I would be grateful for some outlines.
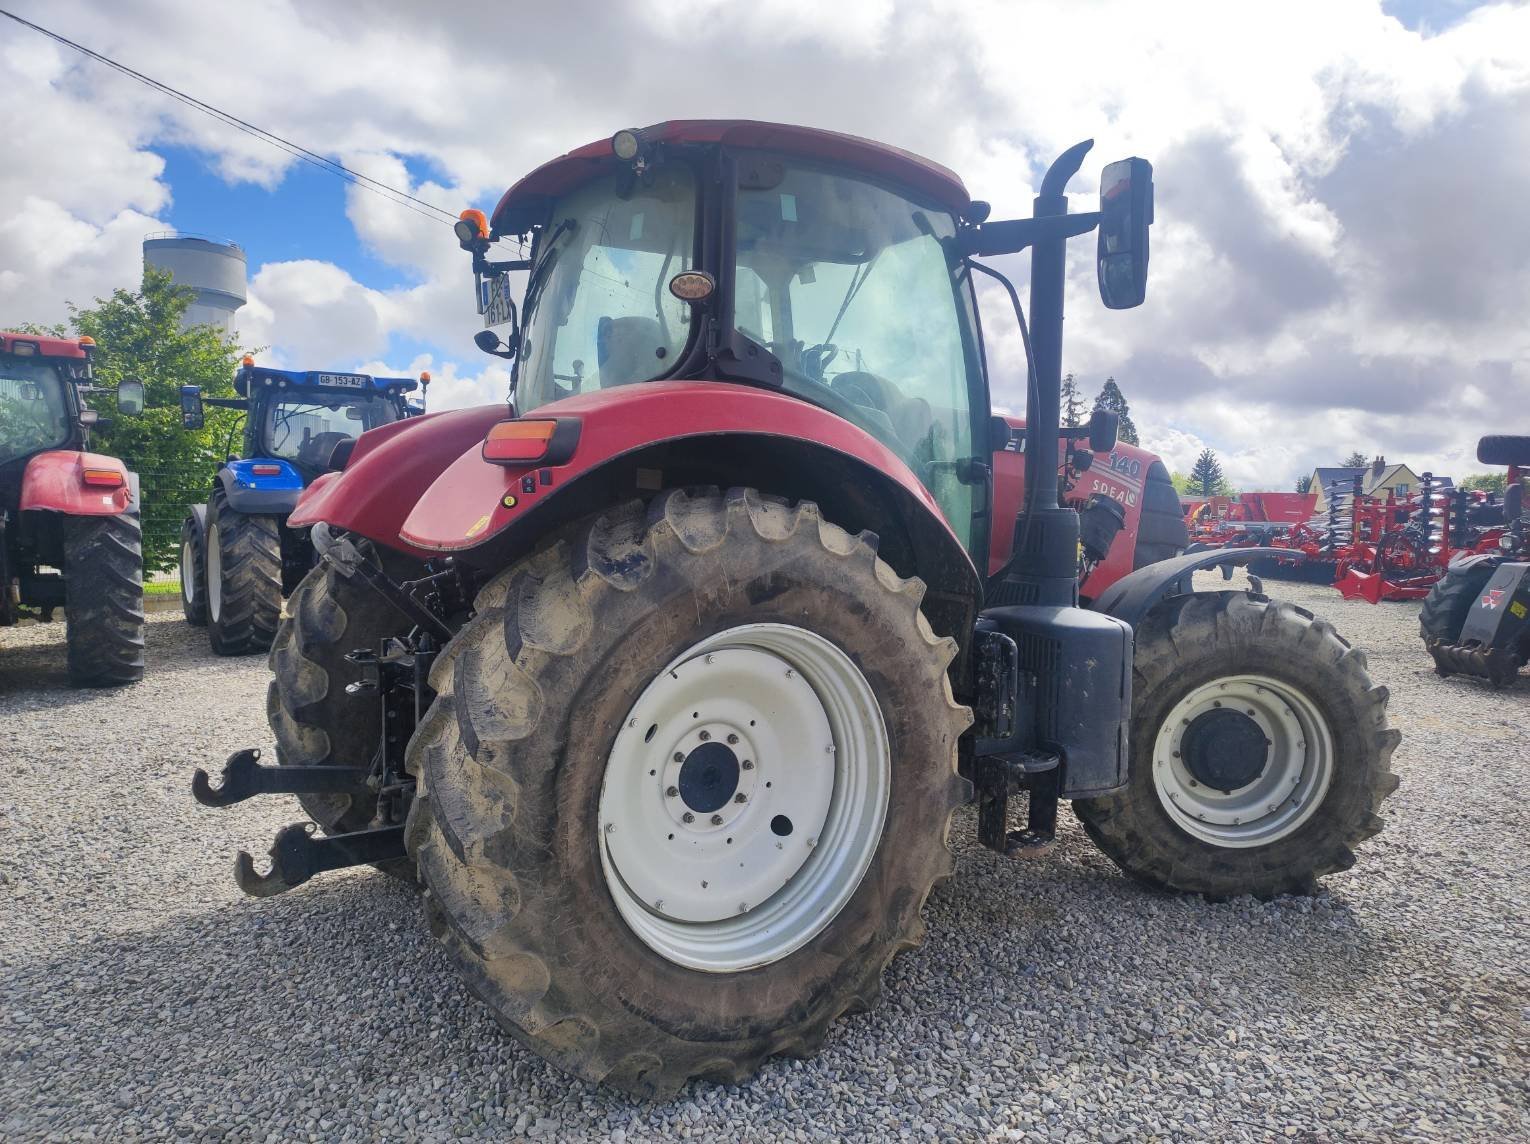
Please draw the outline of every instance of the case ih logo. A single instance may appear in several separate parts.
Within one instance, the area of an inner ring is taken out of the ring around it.
[[[1490,589],[1481,599],[1481,606],[1486,609],[1496,609],[1501,601],[1506,589],[1498,588],[1500,589]]]

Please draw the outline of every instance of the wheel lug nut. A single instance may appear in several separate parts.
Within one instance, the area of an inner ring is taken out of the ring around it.
[[[730,732],[727,736],[726,740],[729,745],[736,745],[739,741],[738,735]]]
[[[666,797],[672,798],[678,796],[678,789],[674,786],[668,786],[665,791]]]
[[[676,751],[673,756],[673,761],[677,763],[683,763],[685,759],[685,756],[682,752]]]
[[[705,730],[699,731],[699,739],[702,741],[708,741],[711,737],[709,732]]]
[[[741,764],[741,768],[744,770],[751,770],[754,768],[754,764],[752,760],[744,759]]]
[[[719,814],[712,815],[710,820],[713,825],[721,825],[724,821],[722,816]]]
[[[688,811],[682,815],[682,821],[689,824],[694,822],[694,814]]]
[[[742,793],[737,793],[734,798],[734,803],[743,804],[746,800],[746,795]]]

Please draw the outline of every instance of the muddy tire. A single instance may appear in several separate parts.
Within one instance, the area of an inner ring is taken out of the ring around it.
[[[272,675],[267,694],[267,718],[276,741],[278,765],[365,767],[372,763],[381,738],[379,704],[376,693],[346,694],[345,686],[362,678],[362,671],[344,657],[358,648],[376,649],[382,639],[406,633],[409,623],[361,583],[341,577],[323,562],[309,572],[291,595],[268,657]],[[368,791],[355,794],[300,794],[298,798],[308,816],[328,834],[348,833],[372,827],[378,799]],[[401,860],[380,865],[379,869],[412,882],[413,862]]]
[[[1432,586],[1423,603],[1420,614],[1420,637],[1427,645],[1440,639],[1451,645],[1457,643],[1474,604],[1481,595],[1496,569],[1492,563],[1485,562],[1463,567],[1448,568],[1444,576]]]
[[[71,516],[63,520],[64,550],[67,673],[70,683],[78,687],[117,686],[141,680],[144,672],[145,624],[143,599],[142,532],[137,512],[101,517]]]
[[[967,784],[956,775],[956,743],[971,714],[953,701],[946,671],[957,644],[934,634],[920,611],[923,584],[901,579],[876,556],[870,535],[850,536],[805,503],[790,506],[746,489],[727,493],[671,491],[591,518],[561,541],[506,570],[479,593],[476,614],[438,660],[431,681],[439,696],[410,744],[410,764],[420,783],[406,834],[426,888],[426,913],[470,985],[512,1035],[570,1073],[650,1097],[671,1094],[692,1077],[742,1082],[771,1054],[812,1055],[839,1014],[874,1004],[886,962],[922,939],[921,907],[932,887],[953,869],[947,838],[951,812],[966,799]],[[635,902],[612,830],[618,822],[656,862],[697,860],[675,887],[676,898],[708,901],[730,917],[689,927],[670,918],[693,907]],[[819,753],[778,752],[770,736],[795,734],[804,720],[768,717],[770,704],[839,702],[841,684],[863,686],[867,706],[852,707]],[[818,850],[811,820],[786,821],[786,799],[809,799],[783,777],[804,765],[831,777],[841,811],[829,811]],[[777,893],[748,902],[706,897],[709,879],[753,876],[739,856],[757,847],[771,876],[793,868]],[[764,632],[826,658],[804,654],[801,675],[777,660],[750,687],[724,687],[706,673],[771,663]],[[738,789],[679,791],[704,749],[715,750]],[[872,800],[840,775],[874,775],[885,760],[883,818],[862,813]],[[666,771],[691,743],[674,795],[665,793]],[[785,912],[792,901],[810,901],[816,914],[806,922]],[[636,792],[633,808],[607,805],[620,789]],[[755,757],[729,764],[723,741]],[[863,833],[833,833],[847,820],[863,824]],[[649,702],[674,708],[650,721]],[[843,856],[864,853],[858,872]],[[694,828],[680,825],[695,802]],[[758,707],[758,726],[742,716]]]
[[[272,644],[282,609],[282,567],[279,517],[235,511],[220,488],[211,497],[206,542],[206,593],[209,642],[214,653],[228,657],[268,652]]]
[[[207,625],[206,564],[206,544],[204,514],[193,512],[182,523],[179,575],[183,616],[190,625],[199,627]]]
[[[1200,893],[1216,901],[1248,893],[1260,898],[1315,891],[1318,878],[1354,865],[1354,847],[1381,830],[1380,804],[1399,784],[1388,765],[1400,734],[1386,727],[1387,690],[1371,683],[1363,652],[1348,645],[1328,623],[1290,604],[1234,591],[1179,596],[1160,605],[1137,630],[1131,730],[1131,773],[1128,787],[1117,794],[1072,804],[1087,833],[1128,875],[1160,889]]]
[[[1143,484],[1142,505],[1133,557],[1133,570],[1179,555],[1190,541],[1182,507],[1167,470],[1161,461],[1154,461],[1149,467]]]

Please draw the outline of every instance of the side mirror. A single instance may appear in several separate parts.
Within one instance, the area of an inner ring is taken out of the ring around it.
[[[1107,454],[1114,450],[1117,444],[1120,418],[1116,411],[1096,407],[1091,414],[1088,425],[1090,449],[1092,453]]]
[[[117,405],[120,412],[127,415],[137,415],[143,412],[145,397],[145,390],[142,381],[135,379],[122,379],[117,386]]]
[[[1100,295],[1105,307],[1113,309],[1133,308],[1144,302],[1149,256],[1149,228],[1153,220],[1152,165],[1146,160],[1134,157],[1109,164],[1102,170],[1097,258]]]
[[[182,425],[183,430],[199,430],[205,426],[205,416],[199,387],[194,385],[180,386],[180,394]]]
[[[473,340],[476,346],[482,351],[493,356],[500,357],[508,360],[514,358],[518,347],[519,339],[519,334],[513,331],[508,343],[502,342],[499,336],[491,329],[484,329],[475,334]]]

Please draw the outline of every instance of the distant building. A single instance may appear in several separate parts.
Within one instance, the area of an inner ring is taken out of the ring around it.
[[[1322,513],[1327,511],[1329,501],[1328,490],[1336,484],[1345,492],[1349,491],[1356,476],[1362,476],[1361,491],[1368,495],[1385,497],[1390,490],[1399,500],[1417,491],[1420,481],[1419,476],[1405,464],[1388,464],[1383,457],[1377,456],[1369,467],[1318,467],[1313,471],[1310,488],[1318,494],[1314,512]]]
[[[227,335],[236,332],[236,311],[246,303],[246,256],[241,247],[230,241],[180,232],[161,232],[147,236],[143,244],[143,257],[146,265],[171,272],[176,284],[193,288],[196,298],[182,319],[182,328],[209,324]]]

